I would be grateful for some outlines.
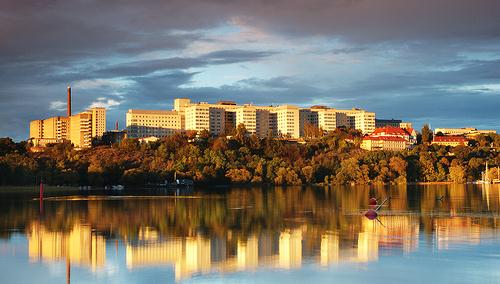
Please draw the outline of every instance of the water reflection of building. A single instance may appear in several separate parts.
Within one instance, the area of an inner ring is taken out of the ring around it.
[[[379,218],[380,222],[364,219],[362,225],[362,231],[366,232],[370,232],[376,235],[378,240],[377,241],[380,247],[385,248],[401,248],[403,252],[408,253],[416,250],[418,246],[419,232],[420,227],[419,218],[412,216],[380,216]]]
[[[274,243],[276,239],[271,236],[263,234],[261,239],[256,236],[251,236],[245,239],[241,239],[236,242],[236,255],[228,257],[230,249],[226,240],[219,238],[209,239],[201,236],[157,241],[139,241],[135,243],[128,243],[126,247],[126,264],[129,269],[146,266],[174,265],[175,275],[176,280],[185,278],[197,273],[205,273],[213,271],[229,272],[233,271],[254,269],[263,264],[267,264],[287,269],[300,267],[302,260],[302,232],[299,228],[280,232],[278,244]]]
[[[269,232],[244,238],[238,237],[236,241],[223,237],[208,238],[201,236],[162,240],[157,238],[158,234],[153,231],[145,229],[140,229],[139,240],[135,243],[128,243],[126,249],[126,264],[129,269],[144,266],[173,265],[176,279],[183,279],[197,273],[206,273],[211,271],[230,272],[255,269],[261,266],[289,269],[300,268],[304,257],[309,256],[318,257],[314,250],[319,249],[319,263],[324,266],[345,262],[356,263],[370,262],[378,260],[379,248],[397,249],[407,252],[411,252],[418,246],[419,226],[418,218],[410,216],[386,216],[379,218],[383,225],[375,221],[361,218],[361,227],[353,227],[354,238],[340,239],[340,232],[327,232],[317,235],[317,230],[307,230],[307,227],[291,228],[275,233]],[[303,241],[309,245],[303,247]],[[313,251],[304,253],[304,249]],[[319,245],[316,240],[320,241]]]
[[[169,265],[174,265],[176,279],[181,279],[190,276],[195,273],[209,272],[211,265],[211,247],[209,239],[199,237],[191,237],[183,239],[175,239],[158,242],[146,242],[139,244],[127,244],[126,249],[126,261],[128,269],[144,266]]]
[[[281,233],[279,241],[279,266],[286,269],[297,268],[301,266],[302,258],[302,231],[298,229],[294,229],[292,230],[286,230]]]
[[[374,261],[378,259],[378,235],[368,232],[360,232],[358,236],[358,250],[357,261],[362,262],[367,262]]]
[[[29,257],[31,261],[56,261],[67,260],[72,264],[88,266],[95,270],[96,268],[104,266],[106,255],[106,243],[104,237],[96,234],[90,227],[79,224],[75,224],[69,232],[53,232],[48,230],[42,225],[35,223],[31,225],[28,237]]]
[[[237,248],[238,246],[237,252],[238,268],[246,270],[249,269],[255,269],[258,265],[258,261],[259,241],[257,237],[251,236],[245,241],[238,241]]]
[[[320,259],[320,263],[322,266],[326,266],[330,264],[334,264],[339,262],[339,250],[340,246],[338,234],[332,234],[329,233],[322,235],[321,240]]]
[[[440,249],[448,249],[450,245],[457,244],[479,244],[481,236],[481,225],[474,223],[473,218],[467,217],[453,217],[451,218],[439,218],[434,220],[435,235],[437,248]]]

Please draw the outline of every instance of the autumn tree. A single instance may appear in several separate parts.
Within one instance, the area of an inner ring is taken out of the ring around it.
[[[454,165],[449,168],[449,180],[453,181],[455,183],[464,183],[465,181],[465,172],[464,168],[460,165],[456,164],[458,165]]]

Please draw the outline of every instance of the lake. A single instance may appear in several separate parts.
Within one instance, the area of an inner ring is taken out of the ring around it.
[[[198,188],[191,192],[173,192],[161,190],[137,190],[117,192],[110,196],[98,191],[48,193],[41,205],[34,193],[0,193],[0,283],[152,283],[191,282],[214,283],[287,283],[500,283],[500,185],[434,185],[424,186],[391,186],[252,188],[233,188],[214,190]],[[374,197],[384,201],[389,195],[392,199],[381,207],[375,220],[369,219],[363,215],[370,208],[369,199]]]

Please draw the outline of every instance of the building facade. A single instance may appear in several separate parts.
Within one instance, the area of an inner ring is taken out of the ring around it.
[[[140,110],[134,110],[130,109],[126,115],[126,122],[127,134],[129,138],[141,138],[153,136],[158,137],[164,137],[172,135],[182,129],[182,118],[178,111],[173,111]]]
[[[412,136],[415,134],[409,132],[408,130],[397,127],[390,126],[386,126],[381,128],[378,128],[369,135],[364,137],[360,148],[371,151],[376,150],[399,151],[409,149],[412,145],[416,143],[416,137]]]
[[[437,136],[435,135],[431,144],[433,144],[445,146],[450,146],[454,147],[462,145],[462,146],[466,146],[468,145],[468,141],[465,137],[459,136]]]
[[[462,136],[473,137],[482,134],[496,134],[496,130],[479,130],[475,128],[467,127],[465,128],[437,128],[434,130],[434,134],[436,134],[440,133],[444,135],[458,136]]]
[[[67,116],[58,116],[40,120],[34,120],[30,122],[30,134],[29,141],[36,147],[44,147],[48,144],[55,143],[61,143],[65,141],[71,141],[76,148],[84,148],[92,146],[92,138],[100,138],[106,130],[106,109],[101,107],[94,107],[76,115],[72,115],[71,108],[71,89],[68,85],[67,93]]]
[[[301,108],[291,105],[272,106],[240,105],[230,101],[220,101],[216,103],[201,102],[193,103],[189,98],[176,98],[174,102],[174,107],[173,111],[163,110],[154,111],[130,110],[127,114],[127,129],[131,138],[136,138],[152,136],[161,137],[173,134],[176,131],[168,131],[162,132],[165,125],[165,120],[175,121],[175,125],[168,125],[168,129],[200,131],[207,130],[213,136],[234,134],[234,131],[239,124],[244,124],[248,132],[262,138],[270,136],[275,137],[296,139],[304,136],[304,125],[310,124],[326,131],[332,131],[339,127],[355,128],[366,134],[375,131],[375,113],[359,109],[345,110],[339,110],[322,106],[316,106],[309,108]],[[144,112],[151,112],[151,118],[145,116]]]

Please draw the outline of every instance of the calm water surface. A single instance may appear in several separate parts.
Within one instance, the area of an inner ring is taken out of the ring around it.
[[[160,190],[123,192],[119,196],[107,197],[96,191],[84,196],[71,193],[45,198],[42,210],[32,194],[0,194],[0,283],[147,283],[202,282],[275,283],[280,282],[305,283],[500,283],[500,187],[496,185],[480,186],[440,185],[436,186],[365,187],[246,189],[230,189],[226,191],[210,192],[201,188],[179,197]],[[380,210],[378,220],[369,220],[364,216],[370,197],[384,198],[390,195],[393,200]]]

